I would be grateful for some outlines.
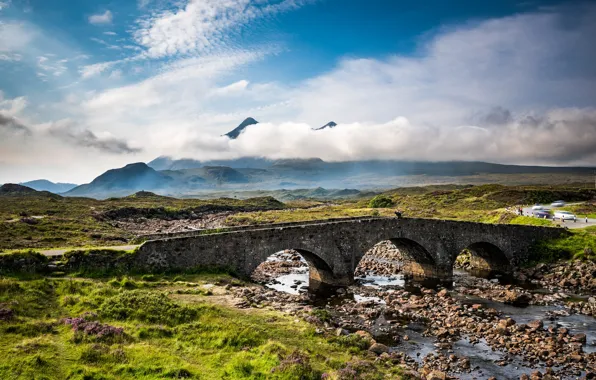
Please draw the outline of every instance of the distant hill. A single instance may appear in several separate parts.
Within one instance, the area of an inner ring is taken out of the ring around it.
[[[172,178],[151,168],[144,163],[133,163],[122,168],[109,170],[96,178],[91,183],[79,186],[64,194],[68,196],[81,196],[102,197],[119,194],[126,195],[142,190],[150,190],[163,189],[172,184],[173,180]]]
[[[61,198],[60,196],[47,191],[38,191],[29,187],[18,184],[5,184],[0,187],[0,197],[10,197],[14,196],[23,197],[33,197],[37,196],[44,197],[57,198]]]
[[[21,185],[29,187],[35,190],[42,191],[48,191],[57,194],[66,192],[76,187],[76,184],[66,183],[55,183],[45,179],[36,180],[27,182],[20,183]]]
[[[248,117],[237,127],[231,131],[225,134],[225,136],[227,136],[231,139],[236,139],[248,126],[258,124],[258,121],[257,121],[251,117]]]

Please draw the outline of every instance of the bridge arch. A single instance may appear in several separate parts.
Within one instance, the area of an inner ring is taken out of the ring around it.
[[[266,249],[261,251],[254,259],[251,264],[248,275],[250,277],[253,272],[262,265],[267,262],[270,257],[278,253],[286,252],[291,252],[298,253],[304,260],[308,266],[308,289],[312,292],[324,292],[328,291],[330,287],[335,287],[337,281],[332,268],[326,261],[317,254],[308,249],[300,248],[293,248],[291,245],[283,249],[277,247],[271,251]]]
[[[487,274],[502,273],[502,274],[511,273],[512,269],[512,266],[509,259],[501,248],[494,244],[485,241],[481,241],[470,244],[465,247],[465,251],[469,252],[470,256],[470,270],[477,271]]]
[[[438,267],[434,257],[426,248],[416,241],[406,238],[391,238],[390,241],[396,247],[400,253],[403,261],[403,270],[404,274],[415,279],[438,278],[443,277],[443,274]]]

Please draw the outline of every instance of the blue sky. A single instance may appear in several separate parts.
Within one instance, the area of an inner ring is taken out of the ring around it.
[[[596,5],[585,1],[413,1],[367,0],[140,0],[122,1],[0,0],[0,182],[48,177],[55,180],[86,182],[104,170],[136,161],[147,161],[161,154],[204,159],[257,155],[272,157],[321,157],[328,160],[383,158],[435,160],[466,159],[513,163],[569,165],[596,165],[596,144],[596,61],[590,38],[595,32]],[[263,123],[234,142],[220,136],[251,115]],[[341,127],[314,136],[310,130],[334,119]],[[371,138],[373,132],[381,136],[378,142]]]

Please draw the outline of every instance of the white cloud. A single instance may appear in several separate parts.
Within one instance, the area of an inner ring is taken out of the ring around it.
[[[241,95],[247,88],[250,83],[246,80],[242,80],[220,88],[217,88],[212,91],[212,95],[219,96]]]
[[[113,36],[117,36],[117,33],[110,31],[105,32],[103,33],[104,35]]]
[[[113,19],[113,15],[111,11],[107,9],[104,13],[100,14],[96,14],[89,16],[88,21],[92,24],[109,24],[111,23]]]
[[[8,8],[10,5],[10,1],[0,1],[0,11],[2,11],[4,9]]]
[[[571,164],[593,162],[596,158],[596,109],[556,109],[542,115],[521,115],[503,124],[496,125],[447,127],[423,125],[415,125],[405,118],[399,117],[389,122],[380,124],[364,123],[341,124],[334,128],[315,131],[309,124],[286,123],[276,124],[264,123],[248,127],[236,140],[197,133],[191,140],[179,136],[175,139],[180,145],[176,147],[177,157],[193,157],[201,159],[217,159],[250,156],[263,156],[273,158],[320,158],[327,161],[344,161],[376,159],[418,160],[431,161],[456,160],[471,161],[476,160],[511,163]]]
[[[254,2],[247,0],[190,0],[186,5],[175,10],[167,10],[140,21],[139,26],[134,35],[137,43],[146,48],[146,53],[148,57],[156,58],[168,56],[196,54],[200,52],[208,52],[221,51],[232,47],[228,31],[233,28],[235,34],[248,23],[255,20],[260,19],[282,12],[296,9],[311,1],[303,0],[284,0],[275,4],[268,1]]]
[[[105,62],[88,65],[81,67],[79,71],[83,80],[100,74],[109,69],[118,63],[118,61],[112,61],[110,62]]]
[[[37,65],[38,69],[44,71],[37,74],[42,77],[47,76],[43,73],[49,73],[55,77],[63,75],[68,69],[66,65],[69,59],[62,59],[58,60],[54,59],[50,59],[48,55],[44,55],[46,56],[41,56],[37,57]]]
[[[2,53],[0,53],[0,61],[6,61],[13,62],[17,62],[22,60],[22,56],[21,54],[11,53],[6,54]]]
[[[112,79],[120,79],[122,76],[122,71],[120,70],[114,70],[110,73],[109,78]]]
[[[0,53],[13,52],[23,52],[35,36],[35,34],[26,24],[17,22],[0,22]]]

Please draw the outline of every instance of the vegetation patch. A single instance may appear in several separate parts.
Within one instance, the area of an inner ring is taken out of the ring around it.
[[[6,254],[0,254],[0,275],[5,275],[19,273],[32,274],[43,273],[47,273],[47,265],[49,261],[47,257],[35,251],[30,250],[28,251],[17,252]]]
[[[540,242],[531,249],[530,263],[527,265],[532,265],[538,262],[543,262],[547,263],[554,262],[564,259],[576,259],[591,258],[596,250],[596,231],[586,230],[571,231],[567,236],[555,239]]]

